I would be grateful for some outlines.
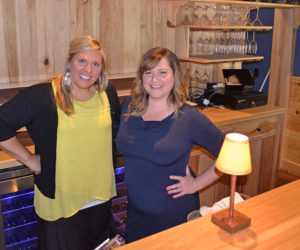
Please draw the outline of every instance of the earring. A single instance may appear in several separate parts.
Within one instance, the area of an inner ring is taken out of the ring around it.
[[[66,87],[70,87],[71,83],[71,80],[70,73],[68,70],[65,74],[65,76],[63,78],[63,83]]]

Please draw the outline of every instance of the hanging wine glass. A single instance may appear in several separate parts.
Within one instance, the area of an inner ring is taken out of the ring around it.
[[[198,88],[199,83],[201,80],[201,76],[197,69],[197,67],[194,73],[191,78],[191,87],[195,89]]]
[[[202,36],[200,36],[197,41],[196,44],[196,54],[194,55],[198,55],[202,54],[203,50],[203,39],[200,37]]]
[[[249,54],[251,53],[250,48],[251,48],[251,44],[249,38],[249,33],[247,29],[246,34],[245,40],[244,45],[245,43],[244,48],[244,54]]]
[[[208,35],[209,34],[205,33],[205,37],[203,41],[203,52],[204,54],[208,54],[209,52],[210,45],[210,41],[208,37]]]
[[[202,6],[203,12],[203,13],[200,20],[200,25],[202,26],[206,26],[210,24],[210,22],[206,13],[207,7],[208,6]]]
[[[206,84],[209,82],[209,76],[206,70],[206,67],[204,67],[204,72],[202,76],[201,75],[201,79],[200,82]]]
[[[195,47],[195,45],[191,36],[190,35],[189,42],[189,54],[190,56],[194,55]]]
[[[253,31],[253,37],[250,44],[250,53],[255,55],[257,52],[257,43],[255,39],[255,31]]]
[[[261,8],[257,7],[256,10],[256,17],[252,23],[250,24],[253,26],[263,26],[263,24],[259,18],[259,9]]]
[[[188,2],[187,2],[184,7],[185,11],[184,9],[184,17],[182,23],[181,21],[181,25],[190,25],[191,23],[191,18],[189,14],[189,10],[188,12],[189,7],[190,7]]]
[[[186,69],[184,76],[184,82],[185,82],[188,89],[190,89],[191,85],[191,80],[190,69],[190,65],[188,65],[188,67]]]
[[[194,5],[193,7],[194,11],[193,9],[193,14],[192,23],[195,25],[199,25],[200,21],[199,12],[199,8],[200,10],[199,6]]]
[[[248,8],[247,7],[245,16],[244,21],[244,25],[247,26],[251,26],[252,25],[252,21],[250,17],[250,11],[252,11]]]
[[[216,12],[216,6],[208,5],[206,9],[206,16],[208,17],[208,21],[209,25],[213,25],[214,24],[214,20]]]

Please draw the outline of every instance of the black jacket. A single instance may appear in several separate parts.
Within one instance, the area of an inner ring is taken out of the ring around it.
[[[35,153],[40,154],[42,171],[39,175],[35,175],[35,183],[41,192],[46,196],[50,198],[55,198],[55,174],[56,152],[58,117],[56,105],[54,101],[54,96],[51,83],[42,83],[27,88],[23,90],[17,95],[9,101],[0,107],[0,141],[4,141],[16,135],[16,131],[25,126],[29,134],[35,145]],[[112,127],[113,153],[113,158],[115,163],[115,155],[116,149],[115,140],[119,124],[120,114],[120,103],[115,88],[110,83],[106,89],[106,93],[108,97],[111,109]]]

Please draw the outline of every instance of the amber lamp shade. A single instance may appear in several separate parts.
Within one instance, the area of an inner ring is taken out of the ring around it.
[[[248,137],[244,135],[236,133],[230,133],[226,135],[220,152],[216,162],[216,168],[222,172],[231,175],[230,202],[229,209],[222,210],[212,215],[212,222],[219,226],[226,231],[230,233],[234,233],[245,228],[249,226],[251,222],[250,218],[235,210],[234,209],[234,196],[236,184],[236,179],[238,175],[247,175],[252,171],[250,150],[249,141]]]

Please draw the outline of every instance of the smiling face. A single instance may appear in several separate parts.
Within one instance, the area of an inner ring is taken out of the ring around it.
[[[174,76],[173,71],[169,64],[168,60],[164,57],[160,60],[160,61],[153,69],[145,71],[143,75],[143,86],[146,91],[149,95],[149,101],[158,100],[162,100],[167,102],[169,96],[174,85]]]
[[[102,70],[102,59],[101,52],[97,50],[89,50],[91,51],[80,52],[82,53],[75,54],[69,66],[71,75],[71,89],[76,90],[89,90],[95,83],[99,78],[100,74]]]

